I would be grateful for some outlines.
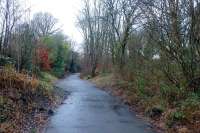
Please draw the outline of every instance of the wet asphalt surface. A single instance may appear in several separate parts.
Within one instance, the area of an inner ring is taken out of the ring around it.
[[[61,80],[56,85],[65,89],[70,92],[68,99],[58,108],[54,116],[52,116],[51,120],[46,130],[46,133],[154,133],[150,129],[148,123],[145,122],[136,117],[134,113],[129,112],[128,107],[122,103],[116,98],[101,90],[97,88],[92,83],[80,79],[78,73],[70,76],[65,79]]]

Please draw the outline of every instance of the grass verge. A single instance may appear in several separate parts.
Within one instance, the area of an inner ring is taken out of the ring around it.
[[[130,108],[137,112],[141,115],[149,118],[150,122],[154,125],[158,132],[181,133],[200,133],[200,121],[199,123],[200,115],[199,111],[200,109],[200,98],[198,93],[194,93],[185,91],[184,89],[178,88],[164,84],[163,83],[158,85],[153,83],[151,80],[146,80],[140,77],[133,81],[129,81],[123,80],[120,76],[110,73],[102,74],[89,80],[96,84],[99,87],[105,90],[111,92],[115,96],[119,96],[124,103],[130,106]]]

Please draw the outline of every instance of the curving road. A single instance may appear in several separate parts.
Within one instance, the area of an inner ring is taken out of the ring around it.
[[[52,118],[45,132],[48,133],[154,133],[147,127],[149,127],[147,123],[137,118],[134,114],[129,112],[128,107],[122,104],[118,99],[99,89],[89,82],[80,79],[78,74],[74,74],[65,79],[61,80],[56,85],[65,89],[71,93],[70,95],[63,105],[60,107]]]

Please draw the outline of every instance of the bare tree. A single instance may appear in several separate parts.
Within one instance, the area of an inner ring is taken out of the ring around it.
[[[152,39],[157,40],[157,43],[160,44],[160,47],[165,57],[167,57],[173,64],[177,64],[181,71],[187,83],[193,79],[198,76],[199,66],[199,60],[200,56],[199,51],[199,18],[200,2],[197,0],[165,0],[159,1],[155,0],[150,2],[144,0],[143,2],[146,7],[144,10],[145,12],[151,15],[147,15],[147,19],[151,21],[151,27],[154,27],[151,31],[155,32],[156,31],[159,36],[152,36]],[[167,77],[173,77],[172,75]],[[170,64],[166,63],[168,65]]]
[[[112,41],[116,42],[115,43],[115,45],[120,45],[118,46],[114,46],[118,48],[119,52],[115,54],[117,54],[118,55],[120,59],[120,64],[122,68],[124,63],[125,65],[126,47],[128,42],[129,36],[130,38],[131,33],[136,26],[133,25],[137,25],[139,17],[141,16],[141,12],[139,7],[140,1],[136,0],[106,0],[104,1],[107,12],[108,12],[109,20],[108,25],[110,22],[111,29],[112,31],[110,32],[114,32]]]
[[[86,0],[84,1],[85,7],[82,13],[82,14],[79,18],[79,22],[81,29],[82,29],[85,40],[85,45],[84,49],[86,60],[87,58],[86,65],[92,70],[88,70],[91,72],[92,76],[95,76],[96,69],[100,59],[102,57],[104,46],[106,34],[106,26],[104,22],[104,15],[102,11],[102,3],[100,2],[95,1],[94,3],[89,3],[92,1]]]
[[[11,39],[11,35],[13,31],[14,27],[20,19],[22,16],[22,10],[18,2],[18,0],[2,0],[1,3],[1,19],[2,17],[1,24],[0,42],[1,48],[1,52],[5,54],[6,51],[5,50],[9,48],[9,44]]]
[[[32,21],[32,24],[35,29],[35,31],[37,35],[37,36],[41,37],[43,36],[47,36],[53,34],[59,30],[59,28],[57,26],[57,19],[52,16],[51,14],[47,13],[40,13],[42,12],[35,14]]]

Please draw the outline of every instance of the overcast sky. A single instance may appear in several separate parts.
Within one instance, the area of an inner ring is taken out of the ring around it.
[[[83,41],[82,36],[79,29],[78,29],[76,25],[77,19],[77,14],[78,16],[80,9],[81,11],[82,4],[81,0],[28,0],[30,1],[31,11],[32,13],[43,12],[48,12],[52,14],[53,16],[59,20],[60,25],[62,25],[62,29],[66,35],[68,35],[70,38],[78,43],[80,43]]]

